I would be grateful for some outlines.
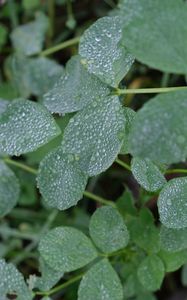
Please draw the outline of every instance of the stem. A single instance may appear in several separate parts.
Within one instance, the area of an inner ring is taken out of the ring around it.
[[[13,160],[9,158],[4,158],[4,162],[6,162],[8,164],[15,166],[19,168],[35,175],[37,174],[37,170],[28,166],[24,164]]]
[[[122,161],[118,158],[115,160],[115,162],[129,171],[131,171],[131,167],[129,165]]]
[[[169,169],[171,170],[167,170],[165,173],[165,174],[169,174],[180,173],[187,173],[187,169]]]
[[[54,27],[55,11],[55,1],[53,0],[48,0],[48,13],[50,20],[49,33],[48,31],[50,40],[50,43],[53,36],[54,32]]]
[[[91,193],[87,191],[86,190],[83,194],[90,199],[105,205],[109,205],[115,208],[116,208],[116,207],[115,203],[109,200],[107,200],[101,197]]]
[[[15,1],[13,0],[8,0],[8,7],[9,13],[11,24],[12,29],[16,28],[17,27],[19,22],[18,23],[18,18],[15,6]]]
[[[154,88],[150,88],[134,89],[117,89],[115,90],[117,95],[130,94],[139,94],[160,93],[164,93],[176,91],[181,90],[187,90],[187,86],[182,86],[178,87],[168,87]]]
[[[12,228],[0,227],[0,234],[2,235],[6,235],[8,237],[12,237],[22,239],[30,240],[35,241],[37,239],[37,235],[30,233],[24,233]]]
[[[40,53],[41,56],[47,56],[58,51],[74,45],[79,43],[80,39],[80,37],[76,37],[61,43],[48,49],[44,50],[41,52]]]

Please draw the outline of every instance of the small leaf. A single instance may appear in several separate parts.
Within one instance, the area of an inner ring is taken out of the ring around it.
[[[8,106],[5,112],[0,115],[0,152],[4,152],[10,155],[18,155],[32,151],[47,143],[55,137],[60,134],[60,130],[53,118],[48,112],[45,107],[37,103],[27,100],[21,99],[17,99],[12,102]]]
[[[85,187],[87,182],[88,176],[80,170],[79,166],[77,161],[78,157],[74,155],[64,153],[63,148],[59,147],[54,150],[44,157],[40,164],[39,171],[37,179],[39,188],[41,193],[44,198],[44,201],[48,206],[57,208],[63,210],[77,204],[78,200],[82,198]]]
[[[142,285],[149,291],[155,291],[159,289],[162,283],[164,276],[165,272],[164,265],[162,261],[158,256],[154,255],[153,255],[145,258],[140,264],[137,271],[138,277]]]
[[[126,107],[125,106],[123,110],[124,114],[124,117],[126,121],[126,124],[124,132],[123,143],[122,147],[120,151],[121,154],[128,154],[129,152],[129,135],[132,125],[134,119],[136,114],[136,112],[130,108]]]
[[[73,117],[70,121],[64,132],[63,144],[64,152],[71,153],[80,157],[79,162],[80,168],[90,176],[96,175],[104,171],[112,164],[120,150],[122,143],[122,139],[125,123],[122,107],[117,96],[111,96],[103,99],[96,99],[89,105]]]
[[[164,250],[160,251],[159,255],[164,263],[166,273],[167,272],[173,272],[179,269],[183,264],[187,262],[187,253],[186,248],[185,250],[174,252],[169,252]]]
[[[28,289],[25,283],[24,279],[22,275],[16,268],[13,264],[7,264],[4,259],[0,259],[0,276],[1,280],[0,285],[0,296],[4,298],[7,294],[12,295],[10,294],[14,295],[16,293],[19,299],[20,300],[31,300],[32,298],[31,292]]]
[[[181,251],[179,250],[187,249],[187,228],[178,229],[168,228],[162,225],[160,234],[161,246],[164,250],[172,252]]]
[[[104,252],[107,253],[113,252],[125,247],[126,247],[129,241],[129,234],[126,226],[122,217],[116,209],[108,206],[98,208],[92,216],[90,222],[89,229],[90,235],[95,244]]]
[[[6,166],[1,160],[0,163],[0,215],[1,217],[9,213],[16,204],[19,198],[20,190],[20,188],[19,183],[17,178],[11,169]]]
[[[36,54],[41,51],[48,26],[48,19],[42,12],[36,14],[36,20],[26,24],[19,26],[13,30],[11,34],[11,38],[13,45],[17,52],[19,52],[28,56]]]
[[[7,40],[8,32],[7,26],[6,28],[3,24],[2,24],[0,24],[0,49],[3,47]]]
[[[71,58],[68,62],[66,66],[66,73],[60,78],[56,84],[48,93],[44,95],[43,100],[45,106],[53,113],[65,114],[66,113],[78,111],[85,107],[91,102],[101,98],[109,94],[110,91],[109,88],[96,77],[88,72],[85,68],[80,62],[80,56],[76,55]]]
[[[123,298],[123,291],[120,280],[117,274],[110,264],[107,259],[102,259],[104,260],[100,261],[91,268],[83,277],[79,287],[78,294],[78,300],[99,300],[103,299],[112,300],[122,300]]]
[[[1,114],[5,111],[7,107],[10,102],[6,100],[0,98],[0,114]]]
[[[132,194],[130,190],[126,187],[126,188],[123,194],[117,199],[116,204],[119,211],[124,218],[128,218],[128,215],[136,216],[138,211],[137,210],[135,206],[135,201]]]
[[[169,181],[164,187],[161,191],[158,201],[158,208],[161,222],[167,227],[169,228],[173,228],[178,229],[187,227],[187,177],[184,177],[180,178],[175,178]]]
[[[66,272],[70,272],[77,269],[81,268],[89,263],[97,257],[97,253],[95,248],[91,242],[89,238],[80,231],[74,228],[68,227],[58,227],[51,230],[44,236],[42,238],[39,245],[39,251],[41,256],[48,265],[53,269],[57,271]]]
[[[119,83],[127,73],[133,63],[134,59],[133,57],[123,46],[119,45],[120,40],[122,36],[121,31],[121,18],[117,17],[103,17],[98,20],[90,27],[86,30],[81,38],[79,48],[79,53],[83,58],[82,62],[87,66],[89,72],[96,75],[98,77],[104,82],[114,87],[117,87]]]
[[[135,156],[132,160],[131,165],[131,169],[134,176],[137,181],[145,190],[154,192],[162,188],[165,183],[167,182],[165,178],[159,169],[151,160],[147,159],[143,159],[136,157]]]
[[[184,161],[187,155],[187,128],[186,124],[187,108],[187,91],[178,91],[173,93],[161,94],[152,99],[143,106],[137,113],[131,129],[129,140],[130,142],[130,151],[133,155],[142,158],[148,158],[153,161],[156,162],[169,164]]]
[[[185,1],[167,0],[156,0],[152,1],[142,0],[124,0],[123,18],[124,20],[123,43],[127,48],[139,61],[148,65],[153,68],[155,68],[166,72],[183,74],[187,73],[186,57],[187,57],[186,29],[187,25],[187,4]]]

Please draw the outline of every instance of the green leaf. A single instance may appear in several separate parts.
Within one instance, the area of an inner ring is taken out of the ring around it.
[[[143,158],[148,158],[153,161],[156,162],[169,164],[184,161],[187,155],[187,128],[186,124],[187,108],[187,91],[178,91],[173,93],[161,94],[152,99],[141,108],[138,112],[132,126],[129,139],[130,141],[130,152],[135,156]]]
[[[0,115],[0,152],[4,152],[10,155],[18,155],[32,151],[47,143],[55,137],[60,134],[60,130],[53,118],[48,112],[45,107],[37,103],[27,100],[21,99],[17,99],[12,102],[8,106],[5,112]]]
[[[186,62],[187,52],[186,34],[187,20],[187,5],[185,1],[167,0],[156,0],[152,1],[142,0],[126,0],[124,3],[124,11],[123,16],[124,22],[123,43],[127,48],[139,61],[148,65],[151,67],[167,72],[176,73],[187,73],[187,66]]]
[[[123,291],[120,280],[117,274],[110,264],[107,259],[102,259],[104,260],[100,261],[91,268],[83,277],[80,284],[78,292],[78,300],[99,300],[103,299],[112,300],[122,300],[123,298]]]
[[[122,248],[126,247],[129,241],[129,234],[126,226],[122,217],[116,209],[109,206],[103,206],[105,207],[98,208],[92,216],[90,222],[89,229],[90,235],[96,246],[106,253],[110,253],[118,250]]]
[[[3,24],[2,24],[0,24],[0,49],[3,47],[7,40],[8,32],[7,26],[6,28]]]
[[[124,117],[126,121],[126,124],[124,132],[123,143],[122,147],[120,151],[121,154],[128,154],[129,152],[129,135],[132,125],[134,119],[136,114],[136,112],[130,108],[126,107],[125,106],[123,110],[124,114]]]
[[[5,111],[7,107],[10,102],[6,100],[0,98],[0,114],[1,114]]]
[[[98,20],[91,26],[86,30],[81,38],[79,48],[79,53],[83,58],[82,62],[87,66],[89,72],[96,75],[98,77],[104,82],[114,87],[117,87],[119,83],[127,73],[133,63],[134,59],[130,53],[122,46],[119,43],[122,37],[121,30],[122,23],[120,17],[103,17]]]
[[[160,251],[159,255],[164,263],[165,267],[165,271],[168,272],[173,272],[179,269],[183,264],[187,262],[187,253],[186,248],[185,250],[174,252],[169,252],[164,250]]]
[[[185,264],[182,269],[181,279],[183,286],[187,286],[187,264]]]
[[[19,198],[20,190],[20,188],[19,183],[17,178],[11,169],[5,165],[1,160],[0,163],[0,215],[1,217],[9,213],[16,204]]]
[[[44,236],[42,238],[39,244],[39,251],[41,256],[48,265],[53,269],[59,272],[61,269],[61,272],[70,272],[77,269],[81,268],[89,263],[97,257],[97,252],[95,248],[91,242],[89,238],[80,231],[74,228],[68,227],[58,227],[51,230]]]
[[[104,171],[112,164],[120,150],[122,143],[122,139],[125,122],[122,107],[117,96],[111,96],[103,99],[96,99],[89,105],[72,118],[65,130],[62,144],[65,152],[79,156],[79,164],[82,170],[86,172],[90,176],[96,175]]]
[[[47,32],[48,26],[48,19],[43,13],[39,12],[36,15],[36,20],[26,24],[19,26],[13,30],[11,34],[11,38],[13,45],[17,52],[19,52],[28,56],[36,54],[41,51],[45,37],[45,33]]]
[[[143,286],[149,291],[155,291],[159,289],[162,283],[165,273],[164,265],[162,261],[158,256],[154,255],[153,255],[145,258],[140,264],[138,268],[137,274],[140,281]]]
[[[130,190],[126,187],[126,188],[123,194],[117,199],[116,204],[119,211],[124,218],[128,218],[128,215],[136,216],[137,214],[137,210],[135,206],[135,201],[132,194]]]
[[[110,91],[108,87],[103,83],[95,76],[89,73],[81,63],[80,60],[80,56],[76,55],[71,58],[68,62],[66,66],[66,73],[60,78],[56,84],[48,93],[44,95],[43,100],[45,106],[53,113],[57,113],[62,114],[70,112],[74,112],[80,110],[86,106],[91,102],[104,97],[109,94]]]
[[[32,298],[31,292],[28,289],[25,283],[24,279],[22,275],[16,268],[13,264],[7,264],[4,259],[0,259],[0,276],[1,280],[0,285],[0,296],[4,298],[7,294],[11,295],[17,294],[19,300],[31,300]]]
[[[23,9],[28,10],[33,10],[37,8],[40,4],[40,0],[22,0]]]
[[[128,298],[134,297],[138,294],[142,293],[144,290],[143,286],[142,285],[138,279],[137,274],[138,273],[133,270],[129,276],[127,278],[124,284],[124,291],[125,299],[130,299]],[[147,300],[147,298],[145,299]],[[133,268],[134,270],[134,267]]]
[[[135,156],[132,160],[131,165],[131,169],[134,176],[137,181],[145,190],[154,192],[162,188],[165,183],[167,182],[165,178],[159,169],[151,160],[147,159],[143,159],[136,157]]]
[[[88,176],[80,170],[77,160],[77,155],[67,154],[63,152],[63,148],[58,147],[47,155],[40,163],[39,171],[37,179],[39,188],[41,193],[44,198],[44,201],[48,206],[57,208],[63,210],[77,204],[78,200],[82,198],[85,187],[87,182]]]
[[[179,250],[187,249],[187,228],[178,229],[168,228],[162,225],[160,234],[161,246],[164,250],[172,252],[181,251]]]
[[[178,229],[187,227],[187,177],[183,177],[181,178],[175,178],[169,181],[164,187],[161,192],[159,196],[158,203],[158,208],[161,222],[167,227],[169,228],[173,228]]]

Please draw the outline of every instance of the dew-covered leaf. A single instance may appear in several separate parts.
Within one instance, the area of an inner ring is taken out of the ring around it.
[[[35,54],[41,51],[45,37],[45,34],[48,28],[48,18],[42,13],[40,12],[36,14],[36,20],[26,24],[19,26],[13,30],[11,34],[11,38],[13,45],[17,52],[19,52],[28,56]]]
[[[129,153],[129,134],[132,124],[132,123],[134,119],[136,114],[135,111],[130,108],[126,107],[125,106],[123,110],[124,114],[124,117],[126,121],[126,125],[125,127],[123,139],[123,143],[122,147],[120,151],[121,154],[125,154]]]
[[[181,251],[179,250],[187,249],[187,228],[178,229],[168,228],[162,225],[160,233],[161,246],[164,250],[172,252]]]
[[[7,294],[12,295],[16,294],[19,297],[16,299],[23,300],[31,300],[32,298],[31,292],[28,289],[25,283],[24,279],[22,275],[16,268],[13,264],[7,264],[4,259],[0,259],[0,279],[1,277],[0,284],[0,296],[4,298]]]
[[[104,260],[100,261],[91,268],[83,277],[80,284],[78,292],[78,300],[99,300],[103,299],[112,300],[122,300],[123,298],[123,291],[121,283],[119,278],[117,274],[107,259],[102,259]]]
[[[0,215],[1,217],[9,213],[16,204],[19,198],[19,195],[20,189],[18,180],[13,172],[9,167],[4,164],[4,162],[0,161]]]
[[[90,222],[89,229],[90,235],[92,239],[98,248],[100,248],[103,252],[108,253],[116,251],[127,246],[129,239],[129,234],[127,228],[121,215],[120,214],[116,209],[109,206],[103,206],[105,207],[98,208],[92,216]]]
[[[76,55],[70,59],[66,66],[66,73],[58,80],[56,84],[48,93],[44,95],[43,100],[45,106],[53,113],[57,113],[62,114],[66,113],[73,112],[80,110],[96,99],[100,100],[100,98],[105,97],[110,91],[106,84],[102,83],[97,77],[89,73],[84,66],[80,63],[80,56]]]
[[[5,112],[0,115],[0,152],[4,152],[10,155],[18,155],[32,151],[47,143],[55,137],[60,134],[60,130],[52,116],[49,113],[46,108],[39,104],[28,100],[21,99],[17,99],[12,102],[8,106]]]
[[[73,117],[70,121],[64,133],[63,144],[64,151],[79,156],[79,164],[82,170],[83,170],[90,176],[96,175],[104,171],[112,164],[121,148],[124,128],[125,124],[125,120],[122,107],[117,96],[110,96],[100,100],[101,99],[96,99],[89,105]]]
[[[159,196],[158,203],[158,208],[161,222],[167,227],[169,228],[173,228],[178,229],[187,227],[187,177],[183,177],[181,178],[175,178],[169,181],[164,187],[161,191]]]
[[[178,91],[172,93],[162,94],[158,95],[143,106],[138,112],[132,126],[129,139],[130,143],[130,151],[134,156],[138,156],[142,158],[148,158],[155,162],[166,163],[170,164],[185,160],[187,153],[187,91]]]
[[[153,255],[145,258],[140,264],[138,268],[137,273],[139,279],[142,285],[149,291],[154,291],[159,289],[162,283],[165,273],[164,265],[162,261],[158,256],[154,255]]]
[[[59,147],[54,150],[47,155],[41,162],[37,179],[39,188],[41,193],[44,198],[44,201],[48,206],[57,208],[63,210],[77,204],[78,200],[82,198],[85,187],[87,182],[88,176],[80,170],[77,160],[77,156],[72,154],[67,154],[63,152],[63,148]]]
[[[154,192],[162,188],[165,183],[167,182],[165,178],[157,166],[151,160],[147,159],[143,159],[136,157],[135,156],[132,160],[131,165],[131,169],[134,176],[137,181],[145,190]]]
[[[187,52],[186,32],[187,24],[187,4],[185,1],[167,0],[156,0],[152,1],[142,0],[125,0],[123,14],[124,23],[123,38],[123,43],[132,54],[140,61],[154,68],[167,72],[185,74],[187,71],[187,66],[186,62]]]
[[[86,66],[89,72],[96,75],[98,77],[104,82],[111,86],[117,87],[119,83],[123,78],[129,70],[134,60],[133,56],[121,45],[119,45],[122,36],[121,29],[122,24],[121,19],[117,16],[113,17],[103,17],[98,20],[90,27],[86,30],[81,38],[79,48],[79,53],[83,59],[82,61]]]
[[[170,252],[163,250],[160,251],[159,255],[161,258],[163,262],[165,267],[165,271],[168,272],[173,272],[179,269],[183,264],[187,262],[187,253],[186,249],[184,250],[183,250],[175,252]]]
[[[89,263],[97,257],[97,251],[88,237],[80,231],[74,228],[70,227],[58,227],[51,230],[44,236],[42,238],[39,244],[39,251],[41,256],[48,265],[53,269],[57,271],[68,272],[81,268]]]

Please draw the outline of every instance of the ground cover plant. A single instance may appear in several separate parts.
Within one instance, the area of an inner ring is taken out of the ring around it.
[[[38,300],[75,300],[141,300],[168,299],[175,294],[178,299],[186,299],[187,273],[187,173],[186,165],[187,149],[187,2],[180,0],[126,0],[114,1],[28,0],[18,1],[0,1],[0,55],[1,59],[0,90],[0,284],[0,299]]]

